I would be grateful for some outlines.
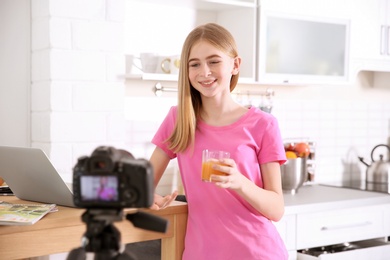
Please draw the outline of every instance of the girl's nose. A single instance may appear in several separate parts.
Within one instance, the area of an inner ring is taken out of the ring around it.
[[[211,71],[208,65],[206,64],[205,63],[202,67],[202,76],[206,76],[206,77],[210,75],[211,73]]]

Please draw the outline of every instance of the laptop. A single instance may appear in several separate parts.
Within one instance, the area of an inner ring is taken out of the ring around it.
[[[71,207],[75,207],[73,200],[73,194],[70,186],[65,183],[44,152],[44,151],[38,148],[13,147],[7,146],[0,146],[0,175],[5,181],[16,197],[25,200]]]

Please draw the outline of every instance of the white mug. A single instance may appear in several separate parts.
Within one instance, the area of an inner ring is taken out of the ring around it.
[[[125,55],[126,73],[127,74],[142,74],[142,67],[140,58],[133,55]]]
[[[180,56],[176,55],[175,56],[161,57],[160,58],[158,65],[159,67],[157,71],[158,73],[173,74],[178,74],[180,66]]]
[[[159,56],[154,53],[140,53],[139,57],[138,57],[134,55],[127,55],[125,56],[126,64],[126,74],[133,74],[152,73],[156,73],[157,66],[159,58]]]
[[[154,53],[141,53],[140,56],[141,63],[142,67],[142,71],[145,73],[156,73],[157,66],[158,64],[159,56]]]

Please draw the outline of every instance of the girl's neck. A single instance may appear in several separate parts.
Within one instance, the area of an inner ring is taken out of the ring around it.
[[[206,123],[210,125],[217,126],[223,126],[231,124],[238,120],[241,116],[247,112],[247,109],[234,101],[231,97],[219,102],[214,100],[203,100],[202,104],[201,119]]]

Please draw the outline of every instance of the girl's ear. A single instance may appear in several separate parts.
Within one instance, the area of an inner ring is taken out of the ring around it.
[[[232,75],[237,75],[239,73],[241,62],[241,57],[237,56],[238,57],[234,58],[234,66],[232,71]]]

